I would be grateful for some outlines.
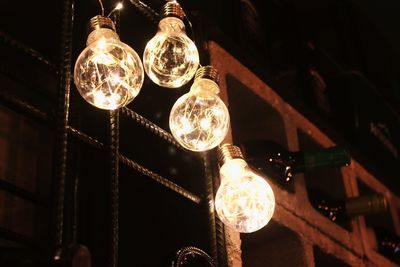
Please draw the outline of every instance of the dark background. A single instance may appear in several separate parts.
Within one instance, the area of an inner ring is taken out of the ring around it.
[[[230,0],[200,1],[183,0],[181,3],[192,23],[203,66],[208,63],[207,52],[201,44],[206,40],[215,40],[252,70],[286,100],[316,124],[336,142],[350,147],[352,155],[396,193],[400,194],[400,178],[398,173],[400,138],[400,38],[398,32],[400,4],[396,1],[326,0],[301,0],[235,1]],[[121,225],[120,252],[121,266],[167,266],[174,252],[184,245],[196,245],[210,253],[207,205],[203,203],[199,208],[138,174],[121,167]],[[0,65],[2,76],[1,92],[9,90],[42,107],[49,113],[55,113],[58,73],[29,60],[9,43],[13,40],[30,47],[58,69],[62,52],[61,42],[63,7],[62,1],[5,1],[0,12],[0,27],[2,48]],[[108,204],[107,158],[94,150],[71,141],[69,175],[81,177],[79,220],[79,240],[92,248],[94,266],[102,266],[102,256],[107,252],[107,236],[100,234],[108,230],[105,208]],[[121,117],[121,151],[133,159],[201,196],[205,195],[204,172],[201,159],[189,153],[180,151]],[[180,95],[187,92],[190,83],[179,90],[169,90],[156,86],[146,77],[140,95],[128,106],[137,112],[167,130],[170,107]],[[125,0],[118,26],[121,40],[135,49],[141,57],[147,41],[155,34],[158,26],[127,0]],[[107,138],[107,114],[88,105],[82,100],[72,84],[70,124],[105,142]],[[74,6],[73,47],[72,63],[84,48],[87,36],[86,25],[90,18],[101,13],[98,1],[77,1]],[[33,124],[40,136],[46,136],[49,144],[45,152],[51,159],[54,133],[44,126]],[[41,228],[41,243],[50,246],[50,234]],[[157,12],[165,1],[143,1]],[[104,1],[106,15],[114,7],[110,1]],[[51,172],[47,171],[42,185],[50,184]],[[36,147],[43,147],[43,140],[38,137]],[[5,107],[4,112],[23,120]],[[46,197],[50,192],[42,192]]]

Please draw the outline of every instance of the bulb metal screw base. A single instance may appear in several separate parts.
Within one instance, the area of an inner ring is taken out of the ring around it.
[[[195,79],[206,78],[211,80],[218,84],[219,84],[220,78],[219,73],[217,69],[210,65],[207,66],[201,67],[200,67],[197,71],[195,75]]]
[[[110,19],[110,18],[99,15],[96,16],[91,18],[89,22],[88,28],[89,32],[103,28],[105,28],[113,30],[115,33],[116,29],[114,22]]]
[[[226,143],[226,144],[221,145],[218,147],[217,158],[218,156],[218,161],[221,167],[224,163],[225,163],[230,160],[237,159],[244,159],[243,155],[239,147],[231,144]]]
[[[170,1],[163,5],[162,9],[161,7],[160,15],[160,19],[167,17],[176,17],[182,20],[184,20],[185,14],[182,8],[178,2],[174,1]]]

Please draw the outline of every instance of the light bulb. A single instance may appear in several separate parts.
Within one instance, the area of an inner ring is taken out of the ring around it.
[[[209,150],[217,146],[222,142],[226,135],[229,127],[229,112],[223,101],[218,97],[219,90],[218,83],[218,73],[216,69],[211,66],[207,66],[199,69],[196,74],[195,80],[188,93],[181,96],[175,103],[172,108],[170,113],[169,124],[171,132],[175,139],[184,147],[189,150],[196,151],[204,151]]]
[[[133,100],[138,94],[142,86],[144,78],[144,73],[142,64],[140,58],[132,48],[119,40],[119,37],[115,31],[115,26],[111,19],[101,16],[95,16],[90,21],[91,32],[88,37],[87,42],[87,46],[78,57],[74,70],[74,81],[77,88],[82,97],[89,103],[101,109],[112,110],[125,106]]]
[[[258,230],[265,226],[271,219],[275,208],[275,198],[272,189],[266,180],[252,171],[244,160],[239,148],[232,145],[224,144],[219,151],[219,158],[223,163],[220,169],[220,173],[222,182],[216,194],[215,203],[216,212],[223,223],[241,233],[250,233]]]
[[[175,1],[170,1],[164,5],[160,13],[161,19],[158,26],[158,30],[156,34],[147,44],[144,51],[143,58],[144,69],[151,80],[155,83],[163,87],[172,88],[177,88],[187,83],[194,76],[199,64],[199,55],[196,47],[193,41],[187,37],[184,24],[182,20],[185,16],[183,11],[179,4]]]

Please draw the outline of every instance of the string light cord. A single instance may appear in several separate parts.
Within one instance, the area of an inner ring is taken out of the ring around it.
[[[122,1],[120,2],[118,2],[116,6],[114,8],[107,16],[109,18],[114,12],[122,9],[123,7]],[[101,16],[105,17],[105,11],[104,6],[102,0],[98,0],[98,2],[100,6],[101,12]]]
[[[159,13],[157,12],[149,6],[139,0],[129,0],[131,4],[132,4],[144,15],[151,20],[154,24],[158,24],[159,20]]]
[[[103,0],[98,0],[98,1],[100,5],[101,11],[101,15],[104,16],[104,7],[102,1]]]
[[[116,11],[118,11],[122,9],[123,7],[123,6],[122,2],[118,2],[114,9],[106,16],[109,17]]]
[[[141,1],[139,0],[128,0],[136,7],[137,7],[140,12],[141,12],[152,21],[157,24],[159,21],[159,13],[157,12],[152,8]],[[195,32],[194,31],[193,26],[191,22],[183,8],[182,8],[184,15],[185,20],[190,29],[191,36],[194,43],[196,44]],[[170,0],[165,1],[169,3]]]
[[[183,5],[179,3],[179,5],[180,5],[184,15],[184,19],[186,23],[189,28],[191,37],[197,48],[198,46],[198,39],[197,41],[196,35],[194,30],[193,25],[191,21],[187,15],[188,14],[184,11],[187,10],[181,6]],[[175,0],[166,0],[166,2],[173,1],[177,1]],[[199,67],[202,67],[201,63],[199,61]]]

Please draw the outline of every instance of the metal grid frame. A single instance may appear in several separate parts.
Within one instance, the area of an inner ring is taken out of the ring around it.
[[[75,242],[77,233],[76,216],[77,203],[76,196],[77,185],[73,187],[73,192],[68,192],[66,185],[68,143],[73,138],[85,144],[97,149],[105,151],[109,154],[109,161],[111,200],[111,208],[109,212],[111,223],[110,236],[112,243],[109,248],[108,265],[114,267],[118,266],[119,173],[119,163],[123,164],[182,196],[187,200],[199,205],[206,201],[208,206],[208,214],[211,255],[217,267],[227,265],[226,256],[224,226],[216,216],[212,203],[218,183],[216,170],[217,166],[213,162],[211,153],[205,153],[200,159],[203,163],[205,174],[206,193],[203,198],[187,190],[181,186],[143,166],[124,155],[119,153],[119,116],[124,116],[146,129],[151,133],[164,140],[176,147],[181,147],[169,133],[144,117],[130,109],[125,107],[109,113],[109,141],[105,144],[94,138],[69,125],[70,100],[72,52],[72,37],[75,0],[64,0],[63,7],[61,64],[58,68],[38,52],[16,40],[12,37],[0,32],[0,42],[8,46],[12,47],[34,59],[40,64],[44,64],[49,70],[57,75],[59,80],[56,117],[49,113],[9,92],[0,91],[0,103],[36,121],[47,125],[56,130],[56,146],[55,177],[53,177],[55,184],[53,200],[56,204],[52,207],[54,216],[52,223],[53,227],[52,233],[54,249],[52,255],[53,261],[61,260],[68,242]],[[36,205],[46,205],[45,201],[33,193],[0,179],[0,190],[29,201]],[[29,237],[0,227],[0,237],[31,248],[36,248],[40,245]],[[66,194],[72,194],[74,200],[72,217],[72,233],[66,233],[65,202]],[[158,23],[157,12],[139,1],[130,0],[133,5],[154,23]]]

